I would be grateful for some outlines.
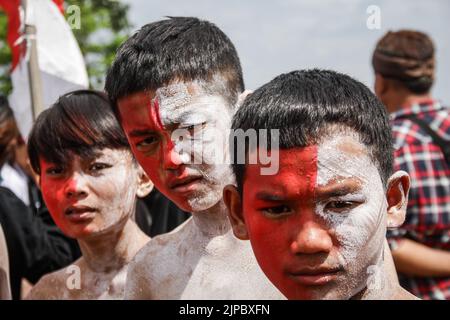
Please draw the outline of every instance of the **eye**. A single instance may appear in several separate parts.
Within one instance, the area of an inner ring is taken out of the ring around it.
[[[64,172],[64,168],[61,166],[50,166],[52,167],[48,167],[45,171],[46,174],[50,176],[59,176],[63,174]]]
[[[190,135],[193,136],[194,136],[195,133],[200,131],[201,130],[206,126],[206,122],[203,122],[199,124],[194,124],[184,127],[184,129],[187,129]]]
[[[147,151],[153,147],[158,140],[159,139],[155,136],[149,136],[140,141],[135,144],[138,151]]]
[[[325,207],[325,209],[334,212],[340,213],[344,213],[349,211],[354,208],[360,204],[360,202],[348,201],[330,201]]]
[[[89,167],[89,171],[94,172],[98,172],[107,168],[113,167],[111,165],[104,163],[99,163],[97,162],[90,165],[92,166]]]
[[[284,216],[291,213],[292,212],[291,208],[285,205],[279,205],[277,206],[269,207],[261,209],[262,212],[266,215],[270,217],[279,217]]]

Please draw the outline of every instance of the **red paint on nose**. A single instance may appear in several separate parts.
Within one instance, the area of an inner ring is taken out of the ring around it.
[[[244,215],[253,250],[260,266],[268,277],[288,299],[297,299],[311,297],[311,292],[293,279],[289,272],[298,270],[305,262],[316,263],[317,254],[331,249],[332,245],[325,229],[315,215],[316,202],[315,198],[318,169],[318,146],[307,146],[309,147],[280,150],[279,172],[275,175],[264,176],[260,174],[261,165],[247,165],[244,181],[243,202]],[[266,213],[274,209],[283,211],[279,208],[285,208],[288,214],[274,218]],[[260,199],[262,193],[270,195],[274,198],[282,199],[281,201]],[[323,236],[329,240],[324,241]]]

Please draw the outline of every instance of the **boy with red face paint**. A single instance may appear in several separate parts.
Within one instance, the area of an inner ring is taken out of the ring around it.
[[[194,18],[175,17],[149,24],[143,27],[120,47],[106,78],[105,88],[116,107],[116,112],[130,143],[134,155],[159,190],[182,209],[192,213],[193,217],[171,233],[156,237],[137,255],[128,272],[126,298],[133,299],[283,299],[282,295],[268,280],[260,270],[248,243],[240,241],[233,236],[222,197],[223,186],[233,182],[231,169],[224,159],[227,155],[227,141],[232,116],[244,87],[240,63],[235,48],[226,35],[213,24]]]
[[[230,185],[224,189],[224,196],[235,235],[242,240],[249,239],[259,264],[267,276],[288,299],[406,299],[415,298],[401,288],[393,275],[392,262],[385,237],[386,227],[397,227],[403,222],[409,186],[409,175],[400,171],[391,175],[392,159],[392,143],[388,120],[382,104],[364,85],[345,75],[329,71],[312,70],[293,72],[279,76],[250,95],[234,116],[232,128],[245,130],[278,129],[279,148],[270,150],[279,152],[279,171],[271,175],[262,174],[263,165],[257,162],[232,163],[238,186]],[[260,140],[253,148],[247,143],[245,150],[247,160],[261,149],[272,146]],[[235,157],[238,149],[232,149]]]

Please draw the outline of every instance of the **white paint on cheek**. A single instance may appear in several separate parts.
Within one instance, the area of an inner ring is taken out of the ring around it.
[[[174,144],[174,150],[178,155],[178,159],[192,170],[202,175],[205,179],[205,188],[197,194],[189,199],[193,211],[205,209],[217,203],[222,197],[222,190],[224,185],[232,182],[232,177],[229,166],[228,139],[229,130],[231,125],[232,109],[221,95],[207,92],[215,92],[210,87],[220,85],[197,82],[186,83],[176,83],[157,90],[155,97],[158,101],[162,125],[177,124],[179,129],[173,131],[171,139]],[[188,87],[193,93],[189,93]],[[208,91],[204,89],[209,86]]]
[[[384,238],[385,226],[386,202],[384,198],[384,191],[378,170],[366,153],[351,154],[338,147],[349,143],[355,145],[357,139],[354,134],[330,139],[319,145],[318,152],[318,175],[317,184],[322,187],[332,181],[338,183],[348,178],[357,178],[361,183],[362,189],[354,194],[350,194],[336,199],[338,201],[350,201],[363,202],[346,213],[339,213],[325,210],[326,203],[317,205],[317,214],[335,231],[337,240],[340,245],[341,263],[348,265],[362,264],[353,268],[360,269],[382,245]]]
[[[138,181],[136,171],[133,167],[130,152],[123,150],[116,150],[106,149],[103,151],[104,155],[100,160],[113,164],[112,168],[105,169],[100,175],[87,175],[97,203],[91,205],[100,209],[101,213],[101,225],[98,226],[101,231],[108,228],[127,218],[132,214],[135,202]]]

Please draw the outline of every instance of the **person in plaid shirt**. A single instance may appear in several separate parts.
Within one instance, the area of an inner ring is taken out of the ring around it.
[[[395,148],[394,161],[395,170],[403,170],[409,173],[411,180],[411,186],[405,223],[402,227],[387,232],[393,256],[402,286],[415,295],[424,299],[450,299],[450,168],[448,152],[450,144],[450,109],[442,105],[431,97],[430,91],[434,78],[434,46],[432,41],[425,33],[409,30],[401,30],[396,32],[388,32],[378,43],[374,52],[372,61],[375,73],[375,92],[384,104],[390,114]]]

